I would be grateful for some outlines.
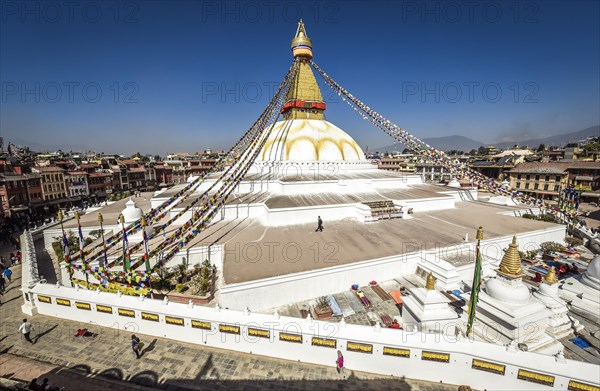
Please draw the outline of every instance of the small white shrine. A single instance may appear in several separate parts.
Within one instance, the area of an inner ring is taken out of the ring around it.
[[[456,325],[459,315],[449,306],[450,300],[441,293],[435,289],[435,279],[432,273],[427,276],[426,288],[414,288],[410,289],[411,295],[403,297],[402,321],[404,329],[413,331],[415,327],[419,332],[433,333],[442,333],[448,335],[455,335],[456,331]]]

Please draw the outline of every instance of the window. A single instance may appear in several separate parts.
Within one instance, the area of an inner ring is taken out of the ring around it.
[[[549,185],[547,184],[544,185],[544,190],[548,191],[547,190],[549,189]]]
[[[520,189],[518,188],[522,188],[522,183],[520,182],[517,183],[517,188]]]
[[[538,182],[537,184],[536,182],[534,185],[534,190],[538,190],[539,186]]]
[[[528,173],[528,175],[526,175],[526,179],[528,182],[531,178],[531,177]]]
[[[550,176],[548,175],[545,176],[545,180],[546,182],[550,181]]]
[[[525,183],[525,189],[529,189],[529,183],[527,183],[529,182]]]
[[[555,180],[556,182],[560,182],[561,178],[561,176],[556,176]]]
[[[540,175],[536,175],[535,178],[536,181],[539,181],[540,177]]]
[[[521,174],[518,174],[517,176],[517,180],[518,178],[520,181],[521,177]]]

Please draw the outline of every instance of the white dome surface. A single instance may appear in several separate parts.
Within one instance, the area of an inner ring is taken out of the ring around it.
[[[295,119],[276,122],[263,148],[256,161],[366,161],[365,155],[359,145],[345,132],[331,123],[323,120]]]
[[[524,304],[528,302],[530,297],[529,289],[523,283],[517,283],[512,285],[505,282],[500,278],[496,277],[487,281],[485,289],[486,293],[495,299],[510,304]]]
[[[585,273],[583,274],[581,282],[588,286],[595,289],[600,290],[600,254],[591,261]]]
[[[130,198],[128,202],[126,204],[126,208],[121,212],[124,218],[125,222],[126,223],[130,223],[138,221],[143,215],[143,212],[140,208],[136,206],[135,202]]]

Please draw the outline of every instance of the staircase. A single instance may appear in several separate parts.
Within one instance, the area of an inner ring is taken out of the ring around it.
[[[459,197],[460,197],[462,201],[475,201],[474,197],[473,196],[469,190],[456,189],[458,190]]]
[[[395,205],[392,200],[383,200],[379,201],[370,201],[362,202],[362,204],[368,206],[371,211],[371,219],[368,221],[375,221],[383,219],[387,219],[398,218],[402,217],[402,210]]]

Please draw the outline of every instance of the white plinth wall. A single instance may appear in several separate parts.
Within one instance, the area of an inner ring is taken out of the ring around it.
[[[477,389],[500,390],[541,390],[545,389],[564,390],[571,384],[583,384],[588,387],[600,383],[600,373],[595,365],[527,352],[515,351],[498,345],[441,335],[326,322],[187,305],[85,290],[39,283],[29,292],[40,314],[73,320],[123,331],[128,334],[133,332],[153,336],[159,336],[196,344],[296,361],[332,366],[338,349],[343,352],[347,369],[454,384],[467,384]]]

